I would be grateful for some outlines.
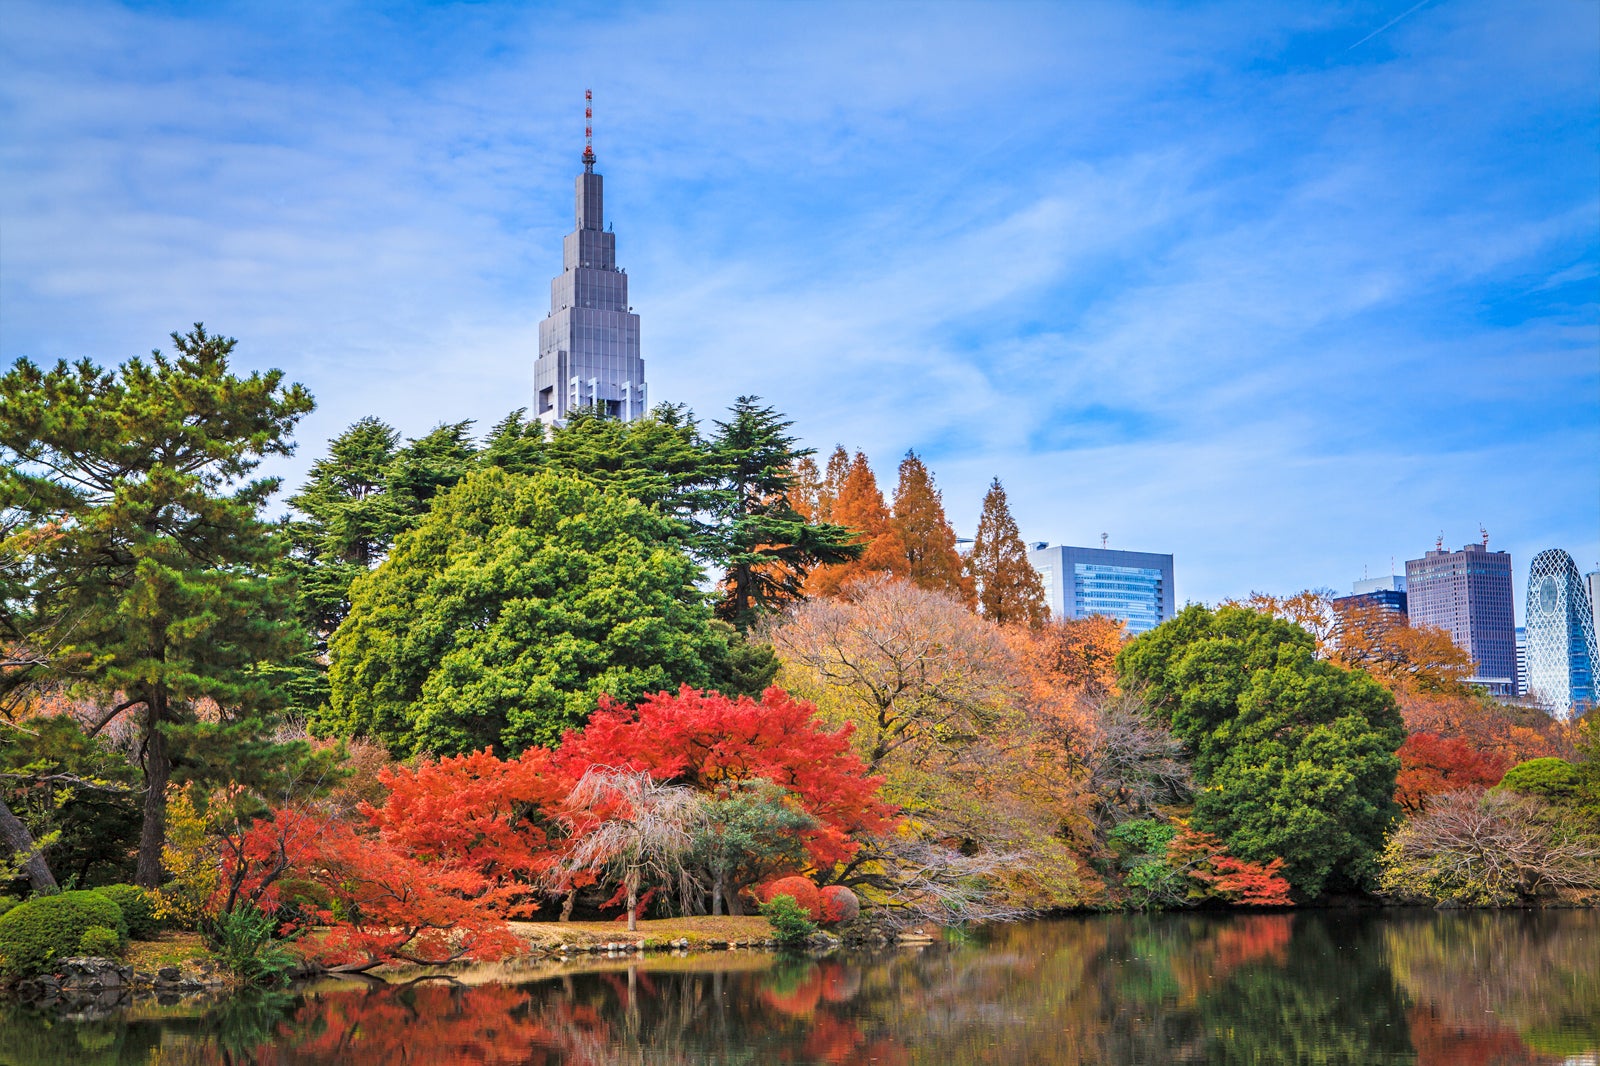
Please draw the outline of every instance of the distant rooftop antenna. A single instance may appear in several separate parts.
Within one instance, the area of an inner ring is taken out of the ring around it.
[[[1395,576],[1396,563],[1395,556],[1391,555],[1391,577]]]
[[[1480,523],[1480,533],[1483,546],[1486,548],[1489,542],[1489,535],[1485,527]]]
[[[1108,534],[1103,532],[1101,535],[1102,545],[1103,550],[1107,547],[1108,539]]]
[[[1442,551],[1444,540],[1442,530],[1436,539],[1436,550]]]
[[[594,165],[596,161],[592,145],[592,90],[585,89],[585,147],[582,159],[586,172],[592,173]]]

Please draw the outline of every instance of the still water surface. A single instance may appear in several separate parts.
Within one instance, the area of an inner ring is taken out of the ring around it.
[[[999,928],[925,949],[802,960],[739,952],[538,970],[476,972],[468,985],[432,981],[392,988],[344,982],[205,1008],[143,1006],[92,1021],[0,1008],[0,1064],[378,1064],[820,1063],[1259,1064],[1490,1066],[1530,1063],[1600,1064],[1600,912],[1300,914],[1105,916],[1044,921]]]

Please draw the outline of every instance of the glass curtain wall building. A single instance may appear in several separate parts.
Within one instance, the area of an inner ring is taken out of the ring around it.
[[[1526,608],[1528,694],[1547,711],[1564,718],[1577,709],[1595,704],[1596,697],[1594,667],[1597,654],[1594,615],[1586,580],[1581,577],[1571,556],[1563,550],[1553,549],[1538,553],[1530,566]]]
[[[535,367],[535,412],[547,425],[565,420],[573,409],[591,407],[606,416],[629,421],[642,417],[648,409],[638,318],[628,305],[628,275],[616,267],[615,234],[605,229],[603,221],[603,176],[594,172],[595,156],[589,147],[583,155],[584,171],[576,178],[576,229],[563,240],[563,271],[551,283],[551,311],[539,326],[540,348]]]
[[[1037,544],[1029,554],[1030,562],[1041,575],[1053,615],[1063,618],[1082,618],[1098,614],[1123,620],[1130,635],[1143,633],[1174,616],[1173,555]]]

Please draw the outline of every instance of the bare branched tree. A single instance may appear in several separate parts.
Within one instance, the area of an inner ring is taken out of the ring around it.
[[[1184,802],[1191,795],[1192,781],[1184,746],[1163,723],[1151,717],[1136,694],[1117,694],[1102,699],[1095,715],[1096,729],[1085,759],[1089,772],[1089,791],[1096,797],[1095,816],[1104,829],[1130,819],[1145,817],[1158,805]]]
[[[1453,901],[1470,905],[1495,906],[1535,899],[1561,889],[1600,889],[1600,846],[1563,828],[1549,816],[1549,805],[1534,798],[1496,790],[1454,792],[1435,798],[1426,813],[1410,820],[1394,835],[1384,856],[1383,888],[1402,897]]]
[[[874,889],[875,916],[892,927],[907,927],[928,922],[947,925],[975,922],[1015,921],[1029,916],[1029,910],[1000,901],[989,885],[994,877],[1027,858],[1023,854],[988,851],[971,856],[943,845],[912,836],[886,836],[867,841],[840,881]]]
[[[620,875],[627,893],[627,928],[636,931],[639,888],[645,882],[676,890],[682,908],[686,913],[698,888],[686,861],[693,844],[692,831],[702,816],[701,796],[686,786],[659,784],[646,772],[595,766],[585,772],[568,797],[569,814],[566,819],[572,828],[575,843],[553,874],[565,883],[577,872]]]

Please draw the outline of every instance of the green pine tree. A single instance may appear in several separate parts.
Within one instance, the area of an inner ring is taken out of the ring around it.
[[[43,370],[22,358],[0,380],[0,510],[16,515],[0,548],[3,569],[25,572],[23,603],[3,606],[38,665],[29,679],[71,683],[102,694],[111,704],[95,731],[120,714],[139,715],[144,790],[136,882],[148,888],[160,883],[167,785],[177,767],[187,777],[231,776],[284,754],[262,743],[268,712],[281,698],[257,664],[290,657],[304,646],[291,579],[284,574],[286,531],[261,520],[261,510],[278,485],[277,478],[248,478],[264,456],[290,454],[292,427],[314,404],[309,394],[275,370],[239,378],[228,369],[235,341],[209,335],[199,323],[189,335],[174,334],[175,358],[157,352],[107,372],[87,359]],[[202,721],[198,711],[203,701],[215,702],[220,720]]]

